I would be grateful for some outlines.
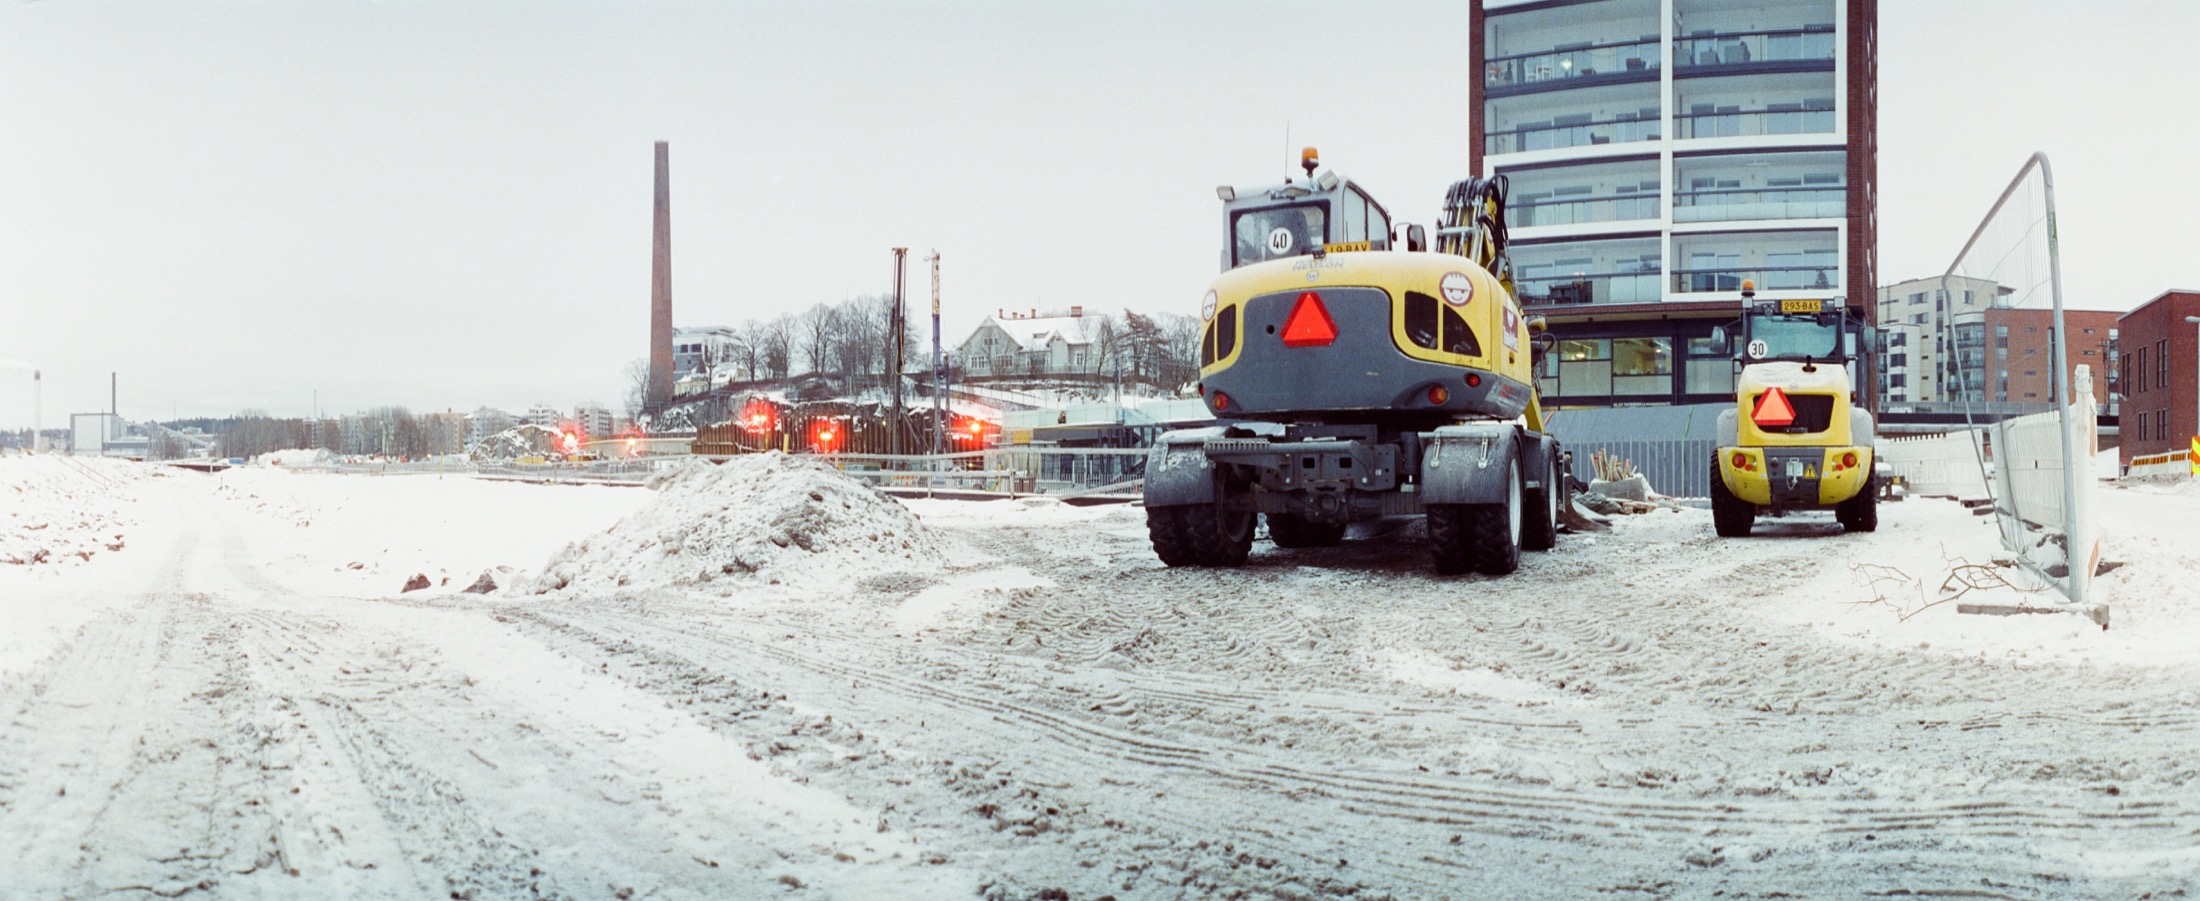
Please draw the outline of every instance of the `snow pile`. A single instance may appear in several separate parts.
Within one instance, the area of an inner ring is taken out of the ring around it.
[[[333,463],[336,456],[326,448],[282,450],[263,454],[254,459],[260,465],[293,467],[323,465]]]
[[[471,456],[477,460],[507,461],[528,456],[545,456],[555,451],[558,435],[555,430],[531,423],[520,425],[485,438],[471,449]]]
[[[88,560],[99,551],[118,551],[125,547],[122,508],[130,500],[128,485],[153,475],[153,469],[126,461],[48,455],[0,458],[0,536],[0,565],[24,565]]]
[[[741,457],[720,466],[698,461],[653,475],[648,486],[658,493],[646,505],[601,534],[571,545],[552,557],[532,587],[538,593],[567,588],[600,589],[695,585],[729,577],[793,584],[826,581],[850,582],[865,575],[940,565],[939,554],[923,525],[897,501],[815,460],[774,453]]]

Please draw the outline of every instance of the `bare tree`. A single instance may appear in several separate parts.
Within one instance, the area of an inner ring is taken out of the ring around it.
[[[1091,355],[1092,371],[1097,374],[1112,375],[1122,360],[1123,345],[1121,333],[1115,317],[1103,315],[1095,328],[1092,343],[1093,351]]]
[[[651,367],[647,359],[635,358],[625,365],[623,372],[627,385],[624,401],[625,412],[630,420],[638,417],[645,407]]]
[[[794,330],[790,317],[781,316],[765,324],[762,336],[762,358],[766,369],[775,378],[787,378],[792,364],[792,350]]]
[[[766,342],[766,327],[757,320],[752,318],[743,323],[736,331],[738,342],[735,349],[738,359],[748,378],[753,379],[761,377],[763,370],[764,347]]]
[[[834,352],[841,326],[841,316],[838,310],[822,302],[806,310],[794,324],[795,339],[798,343],[804,359],[812,372],[821,375],[829,374],[837,360]]]
[[[1160,313],[1155,318],[1162,331],[1162,344],[1160,381],[1163,385],[1170,387],[1186,384],[1197,379],[1199,368],[1199,347],[1202,336],[1202,323],[1198,318],[1179,314]]]

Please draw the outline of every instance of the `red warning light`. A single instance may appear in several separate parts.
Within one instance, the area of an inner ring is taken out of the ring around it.
[[[561,434],[560,442],[562,447],[567,454],[572,454],[577,452],[579,448],[579,440],[577,435],[571,431],[566,431]]]
[[[1755,409],[1752,414],[1752,422],[1761,427],[1784,427],[1793,424],[1795,415],[1792,405],[1783,390],[1777,387],[1767,389],[1759,398]]]
[[[1300,294],[1282,332],[1282,341],[1288,347],[1330,346],[1339,334],[1318,294],[1309,290]]]

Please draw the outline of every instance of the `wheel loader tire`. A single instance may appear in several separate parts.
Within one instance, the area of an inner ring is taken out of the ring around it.
[[[1441,574],[1454,575],[1471,571],[1475,565],[1475,548],[1471,538],[1469,505],[1428,505],[1425,511],[1426,528],[1436,571]]]
[[[1180,513],[1190,508],[1172,506],[1168,507],[1150,507],[1146,509],[1150,541],[1157,555],[1166,566],[1173,567],[1191,566],[1198,563],[1198,557],[1184,530]]]
[[[1256,514],[1251,511],[1230,510],[1220,502],[1212,504],[1189,505],[1178,508],[1183,535],[1187,538],[1197,562],[1202,565],[1233,567],[1242,565],[1247,558],[1253,538]]]
[[[1503,503],[1469,505],[1467,514],[1477,571],[1491,575],[1507,575],[1517,570],[1520,563],[1526,510],[1523,494],[1522,462],[1516,454],[1510,468],[1506,498]]]
[[[1710,478],[1710,498],[1716,533],[1721,537],[1745,537],[1750,534],[1756,512],[1754,506],[1733,495],[1726,486],[1718,466],[1714,462]]]
[[[1542,479],[1543,489],[1525,497],[1524,530],[1521,537],[1521,545],[1525,550],[1546,551],[1554,547],[1557,540],[1560,508],[1566,501],[1557,458],[1555,454],[1546,462]]]
[[[1346,530],[1345,524],[1315,522],[1293,514],[1273,514],[1265,514],[1269,536],[1278,547],[1291,548],[1330,547],[1339,543]]]
[[[1839,504],[1836,509],[1836,518],[1847,532],[1875,532],[1878,520],[1877,511],[1878,490],[1874,476],[1859,494]]]

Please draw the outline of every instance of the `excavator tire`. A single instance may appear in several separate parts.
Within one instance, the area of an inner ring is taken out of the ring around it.
[[[1248,556],[1253,537],[1256,514],[1250,511],[1236,511],[1227,509],[1220,503],[1179,507],[1184,531],[1201,565],[1234,567],[1242,565]]]
[[[1425,511],[1426,528],[1436,571],[1441,574],[1452,575],[1468,572],[1475,568],[1475,547],[1471,539],[1469,505],[1428,505]]]
[[[1518,570],[1522,551],[1525,514],[1521,461],[1516,454],[1511,469],[1506,499],[1503,503],[1471,505],[1467,507],[1467,517],[1475,550],[1476,570],[1489,575],[1506,575]]]
[[[1293,514],[1265,513],[1269,536],[1278,547],[1291,548],[1330,547],[1340,543],[1346,529],[1346,524],[1316,522]]]
[[[1172,506],[1168,507],[1150,507],[1146,509],[1150,541],[1157,555],[1167,567],[1178,567],[1196,565],[1199,560],[1190,540],[1185,533],[1180,513],[1190,508]]]
[[[1564,492],[1558,461],[1555,454],[1545,464],[1546,470],[1542,476],[1543,490],[1525,497],[1525,510],[1520,544],[1525,550],[1546,551],[1554,547],[1557,540],[1560,507],[1569,502]]]
[[[1715,462],[1711,468],[1710,485],[1710,498],[1716,533],[1721,537],[1745,537],[1750,534],[1756,514],[1754,506],[1733,495],[1726,486],[1718,466]]]

